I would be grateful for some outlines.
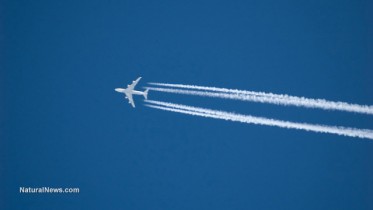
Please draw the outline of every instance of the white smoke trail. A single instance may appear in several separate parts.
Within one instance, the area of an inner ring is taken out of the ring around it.
[[[191,95],[201,96],[208,97],[212,97],[228,99],[234,99],[238,100],[249,101],[265,103],[273,103],[277,104],[281,102],[282,102],[282,100],[278,100],[274,98],[267,98],[258,96],[246,95],[232,94],[217,92],[210,92],[204,91],[188,90],[178,89],[166,88],[146,87],[144,88],[146,88],[153,91],[163,92],[180,94]]]
[[[303,130],[316,132],[323,133],[335,134],[345,136],[362,138],[373,139],[373,130],[342,127],[322,125],[292,122],[252,116],[250,115],[244,115],[221,111],[195,107],[177,104],[165,102],[150,100],[146,100],[144,101],[151,104],[146,104],[146,106],[153,108],[169,111],[210,118],[220,119],[245,123],[261,125],[274,126],[283,128]]]
[[[316,108],[328,110],[334,110],[367,114],[373,115],[373,106],[353,104],[348,103],[344,102],[340,102],[328,101],[324,99],[313,99],[301,97],[261,92],[249,91],[232,89],[211,87],[200,86],[190,85],[174,84],[162,83],[148,83],[152,85],[175,88],[191,89],[194,90],[199,90],[201,91],[181,90],[186,92],[172,92],[174,93],[195,95],[213,97],[232,99],[257,102],[266,103],[289,106],[290,105],[300,107],[312,108]],[[152,89],[156,91],[169,92],[171,93],[170,89],[166,88],[156,89]]]
[[[333,105],[332,108],[324,103],[316,103],[308,101],[313,99],[302,100],[285,98],[269,97],[257,95],[241,94],[232,94],[221,92],[211,92],[205,91],[189,90],[179,89],[167,88],[145,87],[154,91],[173,93],[179,94],[194,95],[208,97],[212,97],[228,99],[265,103],[280,105],[290,105],[307,107],[314,108],[320,108],[328,110],[333,109],[338,110],[351,111],[349,108],[340,104],[338,105]],[[367,114],[373,114],[373,110],[366,109],[364,110],[354,111],[359,112]]]

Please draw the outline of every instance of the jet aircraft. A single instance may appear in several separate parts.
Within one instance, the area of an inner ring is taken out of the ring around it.
[[[143,92],[141,91],[134,90],[135,87],[141,78],[142,77],[139,77],[129,85],[125,89],[121,88],[115,88],[115,91],[126,94],[125,95],[125,98],[129,100],[129,103],[133,106],[131,107],[135,108],[135,104],[133,99],[133,95],[140,95],[144,96],[145,99],[147,99],[148,92],[149,90],[147,89],[144,91]]]

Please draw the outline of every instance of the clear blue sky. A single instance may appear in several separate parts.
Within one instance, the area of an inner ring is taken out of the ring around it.
[[[373,105],[373,5],[371,1],[348,0],[282,1],[269,0],[245,1],[96,1],[35,1],[3,0],[0,5],[0,209],[189,209],[373,209],[373,142],[368,140],[215,120],[150,109],[144,106],[142,99],[135,97],[137,109],[132,109],[121,94],[114,92],[114,88],[123,87],[139,76],[144,77],[137,87],[145,86],[147,82],[161,82],[194,84],[271,92]],[[373,129],[373,117],[366,115],[220,100],[149,92],[149,99],[166,101],[286,120]],[[22,187],[80,187],[80,194],[20,194],[18,189]]]

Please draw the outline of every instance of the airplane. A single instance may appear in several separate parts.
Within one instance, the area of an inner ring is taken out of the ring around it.
[[[125,98],[129,100],[129,103],[133,106],[131,107],[135,108],[135,104],[132,96],[135,95],[140,95],[144,96],[145,99],[147,99],[147,97],[149,89],[147,89],[144,91],[143,92],[135,90],[134,89],[137,84],[141,78],[140,76],[139,78],[138,78],[131,83],[133,84],[128,85],[126,89],[120,88],[115,88],[115,91],[118,92],[123,93],[125,94]]]

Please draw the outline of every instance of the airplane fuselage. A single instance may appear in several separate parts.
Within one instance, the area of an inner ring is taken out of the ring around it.
[[[115,91],[118,92],[127,94],[138,95],[144,95],[145,93],[146,92],[134,90],[130,90],[121,88],[116,88]]]

